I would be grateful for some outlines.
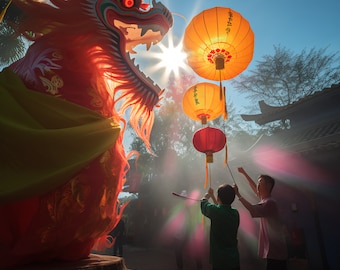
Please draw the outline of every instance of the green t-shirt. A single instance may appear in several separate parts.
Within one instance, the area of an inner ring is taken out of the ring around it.
[[[208,200],[203,200],[201,203],[201,210],[203,215],[207,217],[211,220],[210,235],[210,263],[216,268],[231,269],[240,266],[239,258],[238,245],[237,234],[240,221],[239,214],[237,210],[233,208],[229,205],[217,205],[209,203]]]

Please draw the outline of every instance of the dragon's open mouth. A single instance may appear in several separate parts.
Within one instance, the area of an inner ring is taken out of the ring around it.
[[[167,8],[161,3],[153,0],[152,5],[147,6],[141,1],[128,1],[132,7],[126,7],[125,2],[121,1],[114,2],[109,0],[99,0],[96,6],[97,15],[111,33],[118,33],[118,36],[113,35],[112,38],[115,60],[122,59],[116,63],[115,68],[118,72],[113,72],[114,80],[120,82],[115,91],[122,91],[120,98],[124,98],[128,96],[142,104],[150,110],[158,103],[159,97],[162,92],[159,86],[154,83],[153,80],[148,77],[134,64],[134,60],[130,58],[130,54],[135,52],[133,49],[136,45],[145,44],[147,51],[151,45],[155,44],[162,40],[164,36],[173,25],[173,19],[171,14]],[[133,93],[125,91],[124,95],[124,89],[134,89]]]

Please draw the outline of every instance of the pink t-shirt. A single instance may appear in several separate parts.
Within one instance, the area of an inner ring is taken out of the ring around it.
[[[281,223],[279,218],[277,205],[275,200],[271,198],[267,198],[262,200],[257,204],[252,206],[253,212],[252,217],[260,217],[260,229],[259,236],[258,253],[261,258],[266,258],[280,260],[287,260],[288,255],[283,224]]]

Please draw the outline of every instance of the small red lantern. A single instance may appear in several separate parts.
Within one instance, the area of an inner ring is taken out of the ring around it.
[[[208,163],[213,163],[213,153],[218,152],[223,149],[226,144],[226,137],[224,133],[219,129],[211,127],[206,127],[200,129],[194,133],[193,140],[193,144],[196,150],[198,151],[206,154],[206,181],[204,187],[206,187],[208,180]]]
[[[212,163],[213,161],[213,153],[217,152],[223,149],[226,143],[226,137],[224,133],[219,129],[211,127],[206,127],[200,129],[196,131],[193,137],[193,144],[196,150],[198,150],[198,151],[206,154],[206,159],[207,163]]]

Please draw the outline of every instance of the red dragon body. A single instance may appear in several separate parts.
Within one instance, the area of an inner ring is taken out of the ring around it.
[[[0,89],[2,94],[1,117],[0,125],[3,132],[1,136],[1,152],[0,217],[0,253],[2,266],[11,267],[21,264],[54,260],[77,260],[88,256],[97,240],[106,236],[120,219],[116,206],[118,195],[122,188],[127,167],[127,160],[122,144],[125,123],[123,116],[130,107],[130,123],[149,148],[149,138],[154,117],[154,107],[158,104],[162,90],[141,72],[129,57],[136,45],[145,43],[147,47],[160,41],[172,25],[172,18],[168,10],[160,3],[155,2],[149,7],[141,1],[85,0],[53,0],[48,4],[31,0],[13,0],[13,4],[21,10],[20,23],[12,24],[15,30],[33,41],[23,58],[12,64],[0,74]],[[5,101],[8,96],[12,103]]]

